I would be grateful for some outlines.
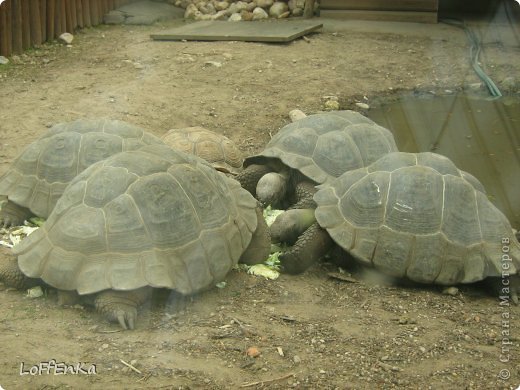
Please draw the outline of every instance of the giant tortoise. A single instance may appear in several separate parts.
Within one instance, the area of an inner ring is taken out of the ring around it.
[[[281,256],[283,265],[294,272],[300,272],[317,259],[332,245],[332,240],[361,263],[393,277],[408,279],[415,282],[445,285],[474,282],[489,278],[516,274],[520,268],[520,246],[506,217],[488,199],[480,182],[469,174],[460,170],[446,157],[432,153],[408,153],[399,152],[386,155],[367,167],[345,173],[331,183],[320,186],[314,197],[317,207],[315,211],[316,222],[303,233],[293,247]]]
[[[228,138],[221,134],[216,133],[202,127],[196,126],[170,130],[161,137],[162,141],[169,146],[187,153],[190,153],[202,158],[210,163],[215,169],[232,175],[236,175],[241,171],[244,158],[241,152],[235,144]]]
[[[257,200],[240,186],[238,182],[215,170],[204,160],[170,148],[164,145],[150,145],[134,151],[122,152],[91,166],[72,180],[44,225],[13,248],[14,256],[0,263],[0,277],[9,285],[21,287],[31,278],[38,278],[59,290],[74,291],[81,295],[94,296],[94,306],[110,320],[118,321],[123,328],[133,328],[139,305],[148,299],[152,288],[167,288],[184,295],[190,295],[213,286],[224,278],[239,260],[249,264],[258,263],[267,258],[270,248],[269,234]]]
[[[289,206],[296,208],[312,206],[312,195],[315,191],[314,186],[330,181],[347,171],[363,167],[375,161],[384,154],[398,150],[390,131],[378,125],[366,117],[356,112],[349,110],[310,115],[285,126],[273,137],[262,152],[245,160],[244,164],[245,170],[236,177],[242,186],[256,196],[265,206],[270,205],[276,208],[285,208]]]
[[[0,179],[0,195],[7,196],[7,202],[2,208],[0,215],[0,225],[6,226],[19,225],[31,215],[47,218],[69,182],[87,167],[94,163],[121,151],[134,150],[149,144],[162,144],[161,140],[138,127],[118,120],[98,119],[81,119],[70,122],[57,124],[35,142],[31,143],[13,163],[6,173]]]

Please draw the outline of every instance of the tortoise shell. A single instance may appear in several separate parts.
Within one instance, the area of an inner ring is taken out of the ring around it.
[[[357,112],[346,110],[310,115],[285,126],[273,137],[261,153],[247,159],[244,163],[245,167],[251,164],[264,164],[271,159],[278,159],[286,165],[300,172],[313,181],[319,184],[327,182],[347,171],[366,166],[375,161],[383,155],[398,150],[391,132]]]
[[[27,147],[0,179],[0,195],[6,195],[11,202],[30,209],[32,213],[43,218],[47,218],[66,187],[72,179],[89,166],[118,152],[137,149],[147,144],[162,144],[159,138],[147,133],[139,127],[117,120],[97,119],[82,119],[71,122],[56,124],[45,134]]]
[[[391,276],[405,278],[418,282],[442,284],[469,283],[493,276],[501,276],[504,269],[503,248],[507,241],[508,254],[512,260],[507,266],[509,274],[515,274],[520,266],[520,246],[514,236],[509,221],[489,200],[481,190],[482,186],[475,178],[458,169],[448,158],[434,153],[390,153],[368,167],[345,173],[329,185],[322,185],[314,198],[318,206],[315,213],[318,223],[328,231],[333,240],[362,263],[376,268]]]
[[[256,200],[234,180],[215,170],[203,160],[165,146],[151,145],[138,150],[120,153],[95,164],[77,176],[69,185],[45,224],[14,248],[21,271],[28,276],[42,279],[53,287],[63,290],[76,290],[81,294],[94,293],[105,289],[130,290],[145,286],[174,289],[183,294],[190,294],[206,288],[221,280],[237,262],[248,245],[257,226]]]
[[[163,142],[169,146],[175,148],[184,152],[193,154],[209,162],[216,169],[226,173],[238,174],[241,171],[244,158],[241,152],[235,144],[228,138],[223,135],[215,133],[202,127],[190,127],[186,128],[169,130],[162,138]]]

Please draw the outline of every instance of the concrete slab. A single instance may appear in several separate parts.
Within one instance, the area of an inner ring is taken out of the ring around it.
[[[150,35],[153,40],[191,40],[214,41],[231,41],[266,42],[288,42],[304,35],[322,28],[323,24],[315,21],[270,20],[263,21],[239,22],[217,21],[204,21],[192,23],[166,31]]]

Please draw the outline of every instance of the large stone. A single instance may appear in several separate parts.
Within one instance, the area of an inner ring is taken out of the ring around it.
[[[187,19],[196,19],[196,15],[197,16],[202,13],[200,12],[195,4],[189,4],[186,8],[184,15],[184,18]]]
[[[288,0],[288,6],[289,10],[293,11],[297,8],[304,9],[305,1],[306,0]],[[294,12],[293,13],[294,15]]]
[[[242,15],[238,13],[234,13],[228,18],[228,22],[229,21],[235,22],[240,21],[242,20],[241,16]]]
[[[213,20],[214,15],[210,15],[204,14],[200,12],[196,15],[195,20],[202,21],[206,21]]]
[[[214,4],[215,9],[218,11],[220,11],[228,9],[230,5],[230,3],[226,1],[216,1]]]
[[[268,19],[268,17],[269,17],[267,13],[263,8],[257,7],[253,10],[253,20],[257,20]]]
[[[217,12],[213,4],[211,3],[200,3],[198,7],[199,11],[207,15],[213,15],[217,13]]]
[[[245,10],[244,10],[240,13],[242,20],[246,21],[250,21],[253,20],[253,13],[249,11]]]
[[[247,6],[246,11],[251,12],[257,7],[257,2],[253,0],[253,1],[247,3]]]
[[[248,3],[241,1],[236,1],[238,2],[231,3],[228,9],[228,11],[230,14],[235,13],[239,13],[243,10],[246,10],[248,7]]]
[[[274,2],[273,0],[257,0],[256,2],[258,7],[263,8],[268,8],[272,6]]]
[[[303,10],[304,12],[303,8],[294,8],[291,12],[292,15],[295,16],[302,16],[303,14]]]
[[[227,20],[228,14],[227,10],[220,10],[222,11],[218,11],[216,14],[212,15],[212,20]]]
[[[283,14],[288,10],[288,6],[286,2],[277,1],[273,3],[273,4],[269,9],[269,16],[276,18],[281,17],[279,16]]]

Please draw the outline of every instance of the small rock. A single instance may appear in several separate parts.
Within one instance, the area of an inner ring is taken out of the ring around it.
[[[456,296],[459,292],[459,289],[456,287],[455,287],[451,286],[453,287],[448,287],[443,290],[442,293],[446,295]]]
[[[360,102],[356,102],[358,103],[355,103],[357,107],[361,108],[362,109],[367,109],[367,110],[371,107],[368,104]]]
[[[103,343],[101,347],[102,349],[106,349],[110,346],[106,343],[105,343],[104,344]]]
[[[425,353],[426,352],[426,348],[422,346],[420,346],[419,349],[421,352],[421,353]]]
[[[260,356],[261,352],[260,351],[257,347],[249,347],[246,351],[247,356],[255,358],[259,356]]]
[[[75,37],[71,34],[67,32],[65,32],[60,35],[58,39],[64,43],[68,45],[70,45],[72,42],[74,38]]]
[[[27,296],[30,298],[38,298],[42,296],[43,296],[43,291],[41,287],[39,286],[37,286],[27,290]]]
[[[294,355],[292,360],[293,360],[294,363],[297,364],[301,363],[301,359],[298,355]]]
[[[257,20],[268,19],[269,16],[265,10],[259,7],[256,7],[253,11],[253,20]]]
[[[324,109],[330,111],[339,110],[340,108],[339,102],[335,100],[327,100],[324,104]]]
[[[204,64],[204,66],[213,66],[218,68],[222,67],[222,63],[221,62],[213,61],[206,61]]]
[[[478,82],[479,83],[472,83],[468,85],[468,88],[473,91],[477,91],[481,89],[482,87],[482,83]]]
[[[9,63],[9,61],[6,57],[2,56],[0,56],[0,65],[5,65]]]
[[[307,116],[304,112],[298,109],[294,109],[289,112],[289,118],[290,118],[292,122],[294,122]]]

